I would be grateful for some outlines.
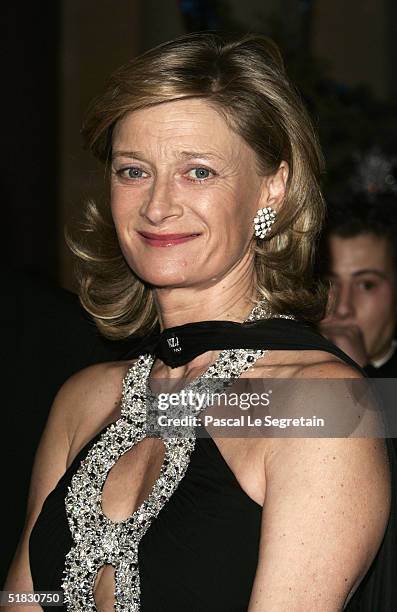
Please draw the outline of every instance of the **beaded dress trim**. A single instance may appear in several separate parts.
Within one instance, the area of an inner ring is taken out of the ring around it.
[[[104,514],[101,503],[103,486],[109,472],[121,456],[150,434],[147,425],[148,381],[154,357],[150,355],[141,355],[137,361],[128,371],[123,381],[121,417],[105,429],[100,438],[92,447],[72,478],[65,500],[67,518],[74,545],[66,556],[62,585],[66,609],[71,612],[95,612],[94,586],[98,570],[105,564],[111,564],[115,570],[115,612],[138,612],[140,608],[140,582],[138,560],[138,546],[147,529],[173,494],[186,472],[195,444],[195,431],[193,427],[180,438],[163,438],[165,453],[162,467],[149,495],[130,517],[118,522],[113,521]],[[253,366],[268,350],[230,349],[221,352],[218,358],[201,377],[193,381],[183,390],[190,389],[199,392],[203,388],[208,389],[209,379],[217,379],[217,391],[220,384],[225,388],[243,373]],[[257,306],[252,312],[248,320],[264,318],[264,310]]]

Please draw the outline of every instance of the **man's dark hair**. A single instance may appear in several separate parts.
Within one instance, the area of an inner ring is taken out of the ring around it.
[[[346,190],[345,194],[339,192],[337,199],[333,193],[327,199],[327,207],[326,220],[320,243],[319,256],[319,265],[318,270],[321,275],[326,272],[328,264],[328,251],[327,244],[330,236],[334,235],[344,238],[352,238],[362,234],[371,234],[381,238],[386,238],[389,244],[395,270],[397,276],[397,197],[393,194],[380,194],[352,193]]]

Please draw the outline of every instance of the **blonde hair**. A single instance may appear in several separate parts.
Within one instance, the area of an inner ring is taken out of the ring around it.
[[[256,287],[258,298],[265,297],[275,313],[290,313],[306,321],[318,321],[323,317],[326,297],[323,289],[313,285],[312,272],[317,239],[324,217],[324,204],[319,185],[323,164],[321,152],[313,127],[299,96],[287,78],[279,50],[271,40],[256,34],[241,36],[211,32],[202,32],[183,36],[165,43],[130,61],[113,74],[104,93],[95,99],[88,111],[82,132],[86,145],[98,159],[107,165],[111,156],[113,128],[129,112],[181,98],[203,98],[220,111],[228,123],[250,146],[256,154],[259,172],[266,176],[276,172],[282,160],[288,162],[290,170],[284,201],[268,239],[256,241],[255,250]],[[79,259],[78,272],[81,302],[95,320],[101,332],[109,338],[124,338],[134,333],[145,334],[155,326],[157,317],[151,288],[135,275],[124,260],[109,211],[103,215],[95,203],[89,202],[86,211],[85,235],[93,237],[91,241],[68,237],[68,244]]]

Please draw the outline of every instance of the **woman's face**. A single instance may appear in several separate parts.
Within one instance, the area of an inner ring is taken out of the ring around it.
[[[276,209],[285,189],[285,169],[270,179],[258,176],[254,152],[227,124],[221,115],[205,101],[197,99],[181,99],[130,113],[117,124],[113,137],[111,204],[113,217],[122,251],[129,265],[139,277],[156,287],[209,286],[220,281],[239,267],[243,270],[252,269],[253,219],[258,208],[271,204]]]

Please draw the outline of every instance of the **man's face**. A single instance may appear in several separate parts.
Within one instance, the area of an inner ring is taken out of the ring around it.
[[[362,332],[366,351],[369,360],[380,358],[388,349],[394,334],[397,318],[396,277],[389,245],[387,239],[368,233],[346,238],[333,235],[329,238],[329,246],[330,262],[328,278],[331,282],[331,289],[329,295],[332,313],[327,319],[327,323],[343,326],[357,326]]]

